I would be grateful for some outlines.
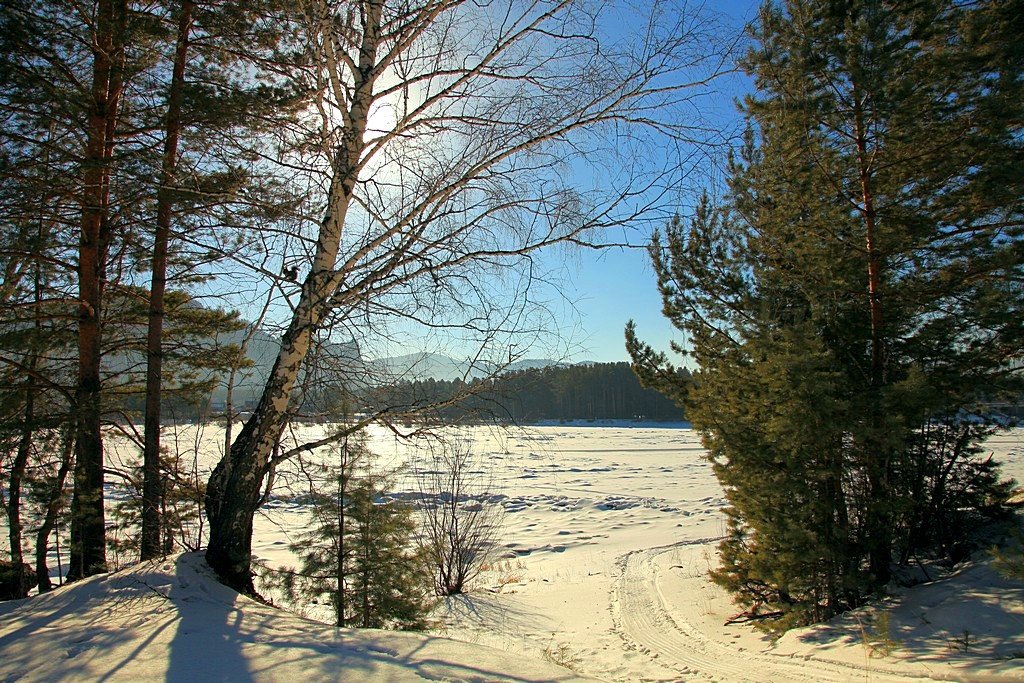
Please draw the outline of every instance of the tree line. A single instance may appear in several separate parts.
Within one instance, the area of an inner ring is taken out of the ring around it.
[[[680,421],[684,419],[683,411],[675,402],[655,390],[643,387],[627,362],[616,362],[543,367],[506,373],[494,378],[474,379],[470,381],[425,379],[405,382],[373,392],[387,395],[380,402],[395,405],[437,405],[423,416],[445,422],[463,422],[475,420],[495,420],[523,424],[549,420],[635,420]],[[684,368],[677,371],[682,382],[689,378],[689,371]]]
[[[777,630],[828,618],[883,592],[900,568],[922,557],[957,562],[970,552],[970,529],[1001,512],[1012,483],[1001,480],[996,463],[983,456],[982,440],[1000,426],[987,415],[990,402],[1019,402],[1024,344],[1024,140],[1022,124],[1024,5],[1000,0],[972,3],[789,0],[765,5],[751,31],[753,45],[741,63],[757,88],[742,104],[750,129],[730,162],[727,192],[703,198],[691,216],[673,219],[649,246],[666,315],[682,333],[698,371],[680,383],[667,356],[642,343],[634,326],[627,328],[628,347],[644,383],[681,397],[729,499],[728,530],[713,578],[736,595],[747,616]]]
[[[35,546],[40,590],[48,588],[46,560],[54,529],[70,528],[70,580],[108,570],[108,494],[122,480],[138,499],[139,557],[158,557],[174,544],[165,512],[181,479],[161,440],[161,419],[222,376],[229,387],[223,457],[201,490],[210,531],[206,559],[227,585],[252,593],[252,520],[282,462],[354,435],[374,420],[398,431],[427,406],[372,404],[360,420],[318,442],[281,449],[282,433],[313,395],[354,406],[356,387],[379,386],[338,349],[388,347],[413,337],[474,348],[476,358],[501,358],[547,332],[540,286],[550,286],[552,275],[536,253],[553,245],[601,246],[603,230],[642,223],[681,168],[668,154],[651,154],[665,137],[691,140],[698,130],[686,116],[728,62],[730,43],[716,40],[703,18],[678,6],[621,8],[643,26],[642,41],[611,30],[603,8],[574,0],[503,0],[501,8],[460,0],[255,0],[251,2],[91,0],[83,3],[13,0],[0,6],[0,269],[0,435],[11,558],[19,595],[27,588],[23,549]],[[243,330],[240,314],[281,339],[261,397],[239,430],[230,390],[244,367],[251,330],[237,344],[207,343]],[[112,429],[137,442],[141,455],[138,471],[113,472],[104,452],[104,435]],[[575,185],[568,166],[610,183]],[[132,410],[142,400],[142,429]],[[39,535],[26,539],[26,521]]]

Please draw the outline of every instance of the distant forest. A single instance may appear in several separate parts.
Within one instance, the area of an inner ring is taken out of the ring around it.
[[[487,418],[526,423],[548,420],[580,420],[633,419],[675,421],[684,419],[683,409],[658,392],[641,386],[629,363],[618,362],[567,366],[551,366],[514,372],[492,379],[464,381],[427,379],[407,382],[378,390],[381,394],[374,397],[395,405],[440,405],[434,412],[436,417],[448,421],[461,421]],[[688,378],[689,372],[684,369],[680,373]]]

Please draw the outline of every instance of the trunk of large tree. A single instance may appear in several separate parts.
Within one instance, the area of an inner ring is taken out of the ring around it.
[[[304,285],[303,293],[257,407],[243,427],[229,450],[215,468],[208,483],[205,505],[210,527],[210,539],[206,555],[207,561],[226,585],[248,594],[254,594],[251,569],[251,542],[253,518],[262,496],[262,483],[270,470],[271,458],[287,420],[290,394],[308,350],[312,331],[319,321],[325,306],[325,294],[312,294],[324,290],[316,284],[330,280],[330,271],[311,274]]]
[[[160,460],[161,399],[162,381],[162,338],[166,281],[167,255],[173,204],[173,186],[175,182],[178,146],[181,129],[185,71],[187,59],[192,18],[193,2],[186,0],[181,5],[177,43],[168,98],[168,106],[165,128],[165,139],[160,180],[152,262],[152,272],[147,341],[147,368],[144,431],[142,520],[141,539],[141,560],[156,558],[161,554],[161,530],[162,490]]]
[[[330,300],[339,282],[335,269],[342,232],[356,183],[374,82],[373,69],[376,61],[381,15],[381,2],[368,2],[358,67],[348,112],[346,133],[335,154],[332,180],[325,217],[321,225],[311,269],[303,284],[299,300],[257,408],[212,473],[207,489],[205,504],[210,527],[210,540],[206,555],[207,561],[225,584],[244,593],[253,594],[251,545],[254,516],[262,496],[262,482],[270,470],[271,458],[288,418],[290,395],[309,348],[311,336],[330,307]]]
[[[886,585],[891,577],[892,543],[892,527],[888,471],[890,459],[887,446],[883,445],[878,437],[881,427],[881,390],[885,383],[883,314],[881,292],[881,261],[877,240],[877,216],[871,170],[871,154],[868,148],[867,129],[861,96],[856,86],[852,89],[861,196],[861,212],[864,226],[867,256],[867,273],[871,336],[869,430],[870,437],[865,443],[868,460],[867,464],[870,501],[868,515],[869,570],[877,585]]]
[[[269,469],[269,459],[285,423],[288,393],[291,387],[291,381],[273,387],[269,386],[265,389],[257,408],[245,424],[231,447],[215,468],[208,483],[205,504],[210,527],[210,540],[206,555],[207,561],[225,584],[243,593],[254,594],[251,567],[251,543],[253,518],[262,494],[262,482]],[[285,378],[279,371],[280,355],[270,379]]]
[[[77,421],[76,456],[72,505],[71,556],[68,578],[75,579],[106,571],[103,454],[101,430],[101,316],[110,228],[108,200],[110,166],[114,145],[113,137],[122,87],[124,53],[123,44],[127,7],[126,0],[101,0],[98,4],[93,59],[92,103],[89,117],[83,174],[83,203],[78,271],[80,305],[78,339],[79,365],[76,395]]]

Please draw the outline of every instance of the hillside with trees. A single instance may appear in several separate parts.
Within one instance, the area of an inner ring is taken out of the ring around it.
[[[424,413],[423,417],[449,422],[498,421],[526,424],[542,421],[615,420],[679,421],[684,419],[683,411],[676,403],[657,391],[642,386],[627,362],[582,364],[569,366],[553,365],[503,374],[497,377],[470,381],[429,379],[405,382],[369,393],[370,404],[421,406],[435,406]],[[689,372],[683,368],[677,372],[680,382],[688,381]]]

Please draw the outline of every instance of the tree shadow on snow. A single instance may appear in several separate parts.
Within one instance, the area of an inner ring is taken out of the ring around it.
[[[812,628],[798,637],[803,643],[843,642],[869,648],[885,639],[891,645],[891,658],[912,662],[947,664],[968,675],[985,676],[1002,667],[1024,670],[1024,584],[1003,578],[986,562],[974,562],[937,581],[916,586],[889,600],[872,615],[869,610],[843,615],[829,623]],[[883,613],[887,615],[888,624],[878,618]]]
[[[137,640],[137,633],[131,628],[140,607],[149,597],[149,588],[116,574],[96,576],[70,585],[60,590],[6,605],[0,612],[0,675],[5,674],[7,678],[25,677],[50,680],[103,680],[116,675],[123,662],[109,666],[110,653]],[[169,624],[153,625],[152,638]]]
[[[443,612],[439,614],[443,621],[457,621],[477,628],[505,633],[518,633],[525,630],[534,631],[543,631],[554,627],[548,618],[537,612],[529,610],[500,593],[475,593],[450,596],[444,599]]]
[[[177,581],[172,587],[168,597],[175,603],[178,615],[175,634],[170,644],[165,679],[169,683],[188,683],[199,680],[227,680],[243,682],[254,680],[248,661],[241,650],[246,642],[252,642],[258,630],[243,622],[245,614],[236,603],[245,599],[218,583],[199,554],[179,556],[175,574]]]

